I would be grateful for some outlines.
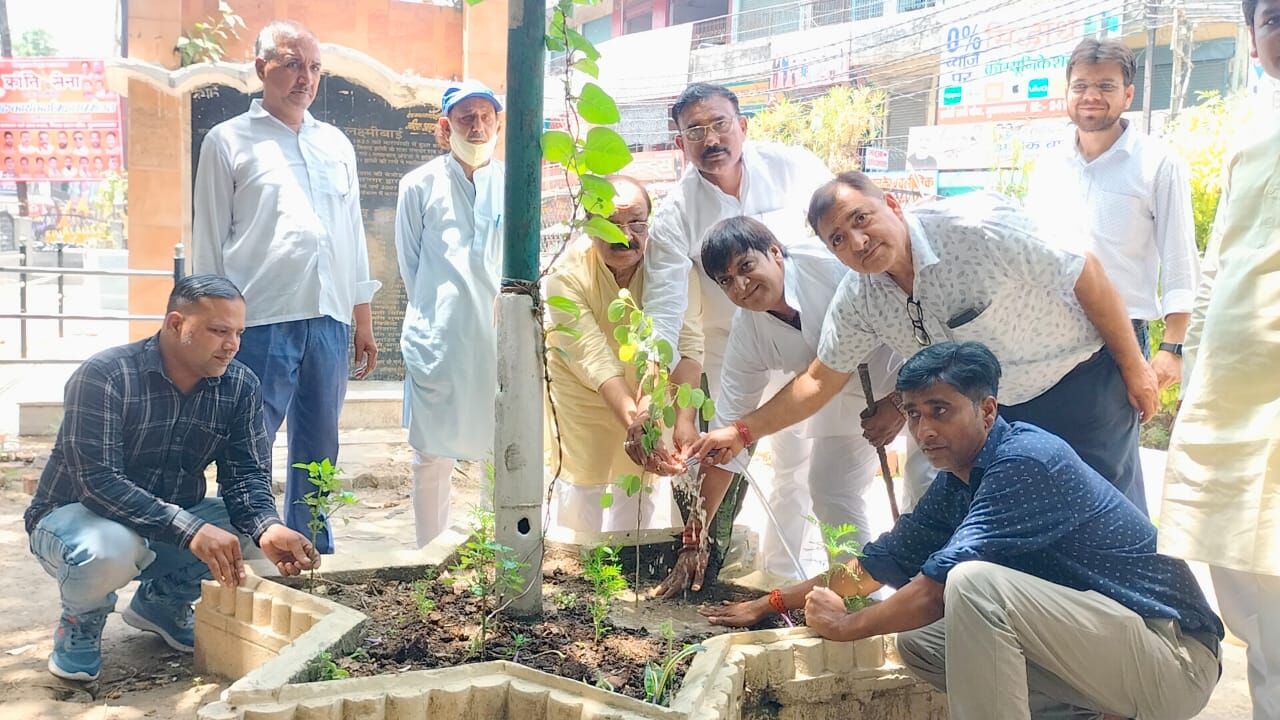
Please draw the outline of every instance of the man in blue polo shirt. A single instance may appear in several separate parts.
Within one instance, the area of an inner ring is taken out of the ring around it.
[[[775,611],[804,606],[807,624],[825,638],[848,641],[897,631],[901,658],[913,671],[948,694],[951,720],[1093,717],[1108,713],[1129,717],[1192,718],[1206,705],[1219,676],[1218,644],[1224,632],[1185,562],[1156,553],[1156,530],[1145,515],[1085,463],[1063,440],[1028,423],[1008,423],[997,416],[998,360],[983,344],[946,342],[925,348],[905,363],[897,380],[910,430],[933,466],[943,469],[912,512],[904,515],[825,589],[814,580],[745,603],[704,611],[714,624],[750,626]],[[846,612],[841,596],[870,594],[885,584],[899,589],[888,600],[853,614]]]

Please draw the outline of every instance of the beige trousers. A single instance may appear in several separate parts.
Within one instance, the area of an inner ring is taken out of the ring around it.
[[[948,694],[950,720],[1002,720],[1098,718],[1105,712],[1138,720],[1184,720],[1194,717],[1207,703],[1219,677],[1219,662],[1213,651],[1198,640],[1183,636],[1173,620],[1148,620],[1095,591],[1078,591],[992,563],[973,561],[960,564],[950,572],[945,586],[945,618],[924,628],[898,634],[898,646],[902,659],[914,673]]]

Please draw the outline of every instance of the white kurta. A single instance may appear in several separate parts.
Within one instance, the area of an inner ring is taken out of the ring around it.
[[[742,146],[743,178],[738,197],[729,196],[703,177],[692,163],[653,215],[650,245],[644,258],[649,279],[643,305],[654,320],[655,331],[675,348],[688,302],[684,293],[690,271],[705,279],[701,263],[701,250],[708,231],[719,221],[734,216],[749,216],[765,223],[785,246],[810,236],[805,222],[810,198],[816,189],[833,177],[819,157],[803,148],[749,140]],[[702,323],[706,354],[704,365],[713,396],[718,388],[720,367],[735,307],[714,283],[702,283],[703,309]]]
[[[1159,550],[1163,553],[1234,570],[1264,575],[1280,575],[1280,152],[1280,132],[1273,130],[1245,137],[1259,137],[1229,159],[1215,230],[1202,265],[1201,283],[1185,344],[1183,401],[1171,438],[1160,519]]]
[[[474,185],[451,154],[430,161],[404,177],[400,182],[395,234],[400,270],[409,297],[400,340],[405,368],[404,420],[412,447],[423,453],[457,459],[482,459],[489,456],[495,431],[496,361],[496,334],[493,316],[501,269],[504,165],[496,160],[474,172]]]

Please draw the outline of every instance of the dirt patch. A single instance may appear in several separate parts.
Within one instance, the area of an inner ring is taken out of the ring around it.
[[[349,656],[334,659],[337,667],[354,677],[435,668],[502,659],[641,699],[645,698],[644,669],[650,663],[660,664],[672,651],[728,630],[697,621],[691,603],[642,598],[637,606],[630,592],[614,601],[615,615],[628,615],[627,624],[608,622],[606,633],[597,641],[588,602],[593,588],[581,575],[581,566],[576,557],[548,558],[544,563],[544,616],[536,620],[522,620],[500,615],[488,626],[483,654],[477,648],[480,602],[456,582],[452,587],[438,578],[406,582],[380,581],[339,586],[330,584],[318,590],[330,599],[364,612],[371,618],[363,643]],[[756,594],[718,584],[697,595],[703,604],[750,599]],[[642,572],[642,595],[657,583]],[[666,621],[671,621],[671,639],[663,637],[660,627]],[[756,629],[780,626],[781,620],[771,619]],[[689,661],[686,657],[675,674],[681,678]]]

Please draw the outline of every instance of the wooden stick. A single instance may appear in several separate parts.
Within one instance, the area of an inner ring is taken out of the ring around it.
[[[892,476],[884,446],[878,444],[876,448],[883,478],[888,496],[892,515],[895,522],[899,519],[899,511],[896,499]],[[869,369],[867,363],[860,363],[858,367],[858,372],[867,404],[867,417],[876,412],[876,403],[870,378]]]

